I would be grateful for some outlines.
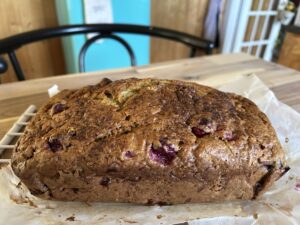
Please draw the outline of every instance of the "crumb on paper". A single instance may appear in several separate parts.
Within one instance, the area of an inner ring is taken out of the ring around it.
[[[71,216],[67,218],[66,217],[66,221],[75,221],[75,216],[73,216],[75,215]]]
[[[37,208],[37,205],[33,202],[27,197],[18,196],[10,195],[10,199],[17,204],[21,205],[24,204],[29,204],[29,206],[36,208]]]
[[[258,219],[258,214],[256,213],[254,213],[253,216],[254,219]]]
[[[22,182],[21,184],[21,180],[16,186],[16,188],[19,188],[17,189],[21,188]]]
[[[160,219],[164,216],[162,215],[157,215],[156,218],[158,219]]]
[[[288,143],[289,142],[289,138],[287,136],[285,139],[285,143]]]

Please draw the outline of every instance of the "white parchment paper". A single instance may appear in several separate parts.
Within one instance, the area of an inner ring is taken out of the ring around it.
[[[251,224],[300,224],[300,114],[286,105],[278,101],[273,93],[254,75],[244,75],[233,78],[225,83],[220,79],[198,81],[196,82],[216,87],[223,91],[236,93],[245,96],[253,101],[266,113],[275,129],[286,153],[288,164],[292,169],[272,186],[270,190],[259,199],[255,201],[238,201],[222,203],[198,204],[185,204],[173,206],[142,206],[130,204],[100,203],[86,204],[88,203],[48,201],[39,199],[31,195],[14,174],[9,166],[0,169],[0,224],[21,225],[50,224],[101,224],[174,224],[186,222],[193,225],[240,224],[246,225]]]

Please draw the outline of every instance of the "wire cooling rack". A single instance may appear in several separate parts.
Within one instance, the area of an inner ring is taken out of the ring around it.
[[[29,121],[35,116],[37,108],[33,105],[30,105],[19,118],[8,131],[1,140],[0,143],[0,164],[3,164],[10,163],[10,155],[12,150],[15,146],[15,144],[19,137],[22,135],[25,128]]]

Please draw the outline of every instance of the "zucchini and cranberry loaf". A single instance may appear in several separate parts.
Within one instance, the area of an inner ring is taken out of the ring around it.
[[[46,199],[80,201],[127,202],[149,204],[172,204],[192,202],[204,202],[243,199],[253,199],[263,192],[287,171],[284,153],[273,129],[265,114],[251,101],[235,94],[225,93],[212,88],[193,83],[171,80],[141,79],[130,79],[114,81],[104,79],[99,84],[75,90],[65,90],[50,99],[39,111],[27,127],[24,134],[18,141],[12,157],[12,167],[15,173],[34,195]]]

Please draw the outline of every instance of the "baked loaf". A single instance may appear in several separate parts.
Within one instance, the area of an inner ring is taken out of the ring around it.
[[[225,93],[206,86],[174,80],[132,79],[113,81],[104,78],[99,84],[75,90],[64,90],[52,98],[40,108],[37,114],[27,127],[24,134],[18,141],[12,157],[12,167],[15,173],[27,186],[33,195],[46,199],[80,201],[127,202],[149,204],[173,204],[191,202],[204,202],[243,199],[254,199],[287,171],[284,153],[269,121],[253,102],[236,94]]]

